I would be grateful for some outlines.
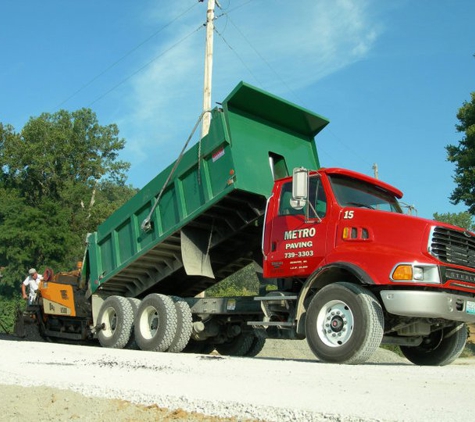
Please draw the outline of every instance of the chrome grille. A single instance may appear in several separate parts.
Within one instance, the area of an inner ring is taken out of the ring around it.
[[[433,227],[429,241],[429,253],[444,263],[460,265],[472,268],[475,268],[475,239],[472,235],[453,229],[441,227]]]

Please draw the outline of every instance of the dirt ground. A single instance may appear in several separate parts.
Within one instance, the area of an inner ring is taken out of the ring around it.
[[[470,344],[475,345],[475,324],[470,324],[468,325],[469,331],[469,337],[467,342]]]
[[[59,421],[111,422],[143,422],[166,421],[213,422],[236,422],[240,419],[232,418],[221,418],[186,412],[182,410],[173,410],[163,409],[156,406],[142,406],[125,401],[86,397],[78,393],[70,391],[44,387],[28,387],[0,385],[0,397],[2,397],[2,413],[0,419],[4,421]]]

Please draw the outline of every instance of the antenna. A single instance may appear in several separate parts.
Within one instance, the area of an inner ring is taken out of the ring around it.
[[[374,163],[372,167],[372,168],[374,172],[374,178],[378,179],[379,177],[378,171],[378,167],[377,163]]]

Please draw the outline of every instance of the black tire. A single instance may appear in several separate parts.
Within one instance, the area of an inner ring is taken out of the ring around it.
[[[313,297],[307,310],[305,324],[307,341],[311,350],[319,360],[331,363],[359,364],[368,360],[381,344],[384,330],[384,320],[382,308],[374,295],[369,291],[361,286],[345,282],[339,282],[325,286]]]
[[[262,350],[265,346],[266,338],[254,336],[254,338],[252,342],[250,350],[246,352],[244,356],[249,357],[254,357],[258,355]]]
[[[451,327],[433,332],[428,336],[424,338],[422,344],[414,347],[404,346],[400,346],[400,350],[407,359],[416,365],[427,366],[442,366],[450,364],[459,357],[465,347],[467,339],[467,331],[465,323],[455,329]]]
[[[167,351],[173,353],[177,353],[181,352],[185,348],[189,341],[192,333],[192,313],[190,308],[186,301],[181,298],[174,296],[170,297],[173,301],[176,309],[177,317],[177,327],[174,338],[170,346]]]
[[[128,300],[132,307],[134,320],[133,319],[133,324],[135,324],[135,320],[137,316],[138,310],[139,307],[141,302],[140,299],[128,297],[126,299]],[[135,336],[134,329],[132,329],[131,335],[129,340],[125,347],[127,349],[134,350],[138,350],[139,348],[135,339]]]
[[[129,340],[132,332],[134,319],[132,306],[126,298],[119,296],[109,296],[102,304],[98,316],[98,324],[104,326],[99,331],[97,335],[100,344],[104,347],[121,349],[125,347]]]
[[[191,339],[190,339],[188,343],[184,349],[182,351],[183,353],[204,354],[209,354],[213,351],[215,350],[215,346],[212,344],[205,341],[198,341]]]
[[[142,300],[138,310],[134,326],[135,341],[141,350],[165,352],[170,346],[175,336],[177,325],[177,315],[174,302],[168,297],[160,294],[150,294]]]
[[[234,356],[245,356],[250,351],[254,341],[255,337],[253,334],[246,333],[242,333],[237,336],[224,343],[218,344],[215,347],[216,351],[221,355]]]

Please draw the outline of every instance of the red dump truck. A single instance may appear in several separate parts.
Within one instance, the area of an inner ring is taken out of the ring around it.
[[[49,274],[41,286],[37,319],[41,335],[52,340],[79,342],[97,339],[103,347],[132,347],[163,352],[189,351],[203,353],[215,350],[224,355],[255,356],[262,348],[266,338],[305,339],[319,361],[354,364],[366,361],[382,343],[396,344],[410,361],[420,365],[446,365],[458,357],[465,345],[467,334],[465,323],[475,323],[475,235],[460,228],[403,214],[399,202],[401,191],[377,179],[348,170],[320,167],[314,138],[329,122],[319,115],[242,82],[212,113],[210,133],[162,172],[88,236],[81,272]],[[250,264],[264,287],[268,282],[277,287],[254,297],[196,297],[200,293]]]

